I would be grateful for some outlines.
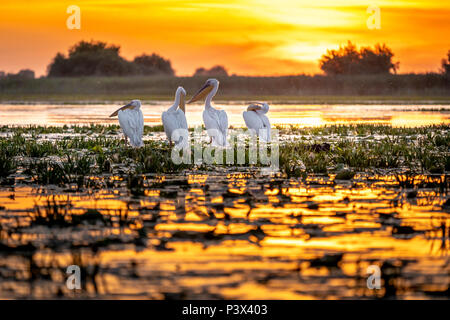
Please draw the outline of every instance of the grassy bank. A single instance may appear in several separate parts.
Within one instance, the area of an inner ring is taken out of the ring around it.
[[[405,75],[340,76],[333,77],[315,76],[254,77],[233,76],[219,79],[221,83],[220,89],[216,97],[216,101],[239,100],[251,100],[256,99],[277,102],[316,103],[320,104],[335,103],[450,103],[450,80],[439,74],[426,74],[414,75]],[[29,103],[42,102],[65,103],[103,103],[111,101],[124,101],[136,98],[146,101],[157,100],[172,100],[176,86],[182,85],[191,96],[205,81],[205,77],[185,77],[152,76],[148,77],[95,77],[73,78],[43,78],[31,80],[4,79],[0,80],[0,103]]]

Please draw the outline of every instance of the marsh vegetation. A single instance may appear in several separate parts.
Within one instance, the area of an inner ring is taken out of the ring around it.
[[[162,141],[162,127],[145,127],[145,147],[137,149],[127,147],[121,139],[118,125],[0,127],[0,293],[0,297],[68,298],[72,297],[173,299],[180,298],[299,298],[448,298],[450,230],[448,191],[450,186],[449,170],[450,131],[448,124],[413,128],[396,128],[385,125],[336,125],[314,128],[280,127],[280,171],[272,175],[261,174],[264,164],[244,165],[218,165],[172,164],[170,147]],[[72,263],[81,266],[83,289],[73,292],[65,287],[65,268]],[[381,291],[366,288],[366,267],[373,264],[378,265],[383,274]]]

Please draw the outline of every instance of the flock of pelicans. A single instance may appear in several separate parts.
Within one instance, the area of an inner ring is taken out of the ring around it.
[[[218,79],[208,79],[203,86],[187,103],[191,103],[199,100],[205,98],[205,108],[203,112],[203,119],[205,127],[211,139],[211,143],[216,146],[224,147],[228,145],[227,139],[228,131],[228,118],[225,111],[213,108],[211,104],[212,99],[218,91],[219,83]],[[188,126],[185,114],[185,102],[186,92],[183,87],[177,87],[174,104],[167,110],[162,113],[162,121],[167,138],[171,144],[180,145],[183,141],[183,136],[180,136],[179,131],[184,130],[187,135],[188,130]],[[110,117],[118,116],[120,125],[126,138],[132,146],[138,147],[143,146],[142,136],[143,136],[144,123],[143,114],[140,108],[141,104],[140,100],[132,100],[130,103],[120,108],[110,115]],[[269,120],[265,114],[269,111],[269,107],[267,103],[255,102],[249,105],[246,111],[243,112],[243,118],[248,128],[252,134],[257,134],[261,140],[266,142],[270,141],[270,124]]]

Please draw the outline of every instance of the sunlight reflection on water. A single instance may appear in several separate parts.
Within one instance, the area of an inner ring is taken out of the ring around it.
[[[391,186],[392,176],[380,176],[374,181],[367,180],[362,176],[355,178],[359,186],[343,181],[335,183],[327,177],[310,178],[308,185],[303,182],[251,179],[245,175],[200,174],[193,176],[157,176],[148,178],[149,187],[145,196],[138,197],[126,196],[126,188],[121,182],[116,189],[104,189],[64,194],[59,189],[24,186],[0,190],[0,200],[3,206],[0,222],[13,233],[0,233],[6,243],[14,247],[26,240],[32,240],[40,249],[30,255],[10,254],[2,259],[2,274],[7,275],[9,270],[22,270],[24,279],[30,267],[35,278],[24,281],[6,277],[0,283],[0,298],[27,296],[52,298],[59,291],[69,297],[59,267],[73,263],[82,265],[86,273],[98,272],[87,280],[86,288],[75,297],[120,298],[198,298],[277,299],[375,297],[426,298],[425,292],[444,292],[448,286],[448,245],[442,230],[450,228],[448,214],[440,210],[446,194],[434,189],[424,188],[413,198],[408,198],[402,190]],[[12,227],[17,224],[25,226],[34,220],[37,206],[48,213],[47,201],[53,199],[64,206],[69,202],[67,214],[82,215],[89,209],[102,214],[106,222],[99,220],[68,228],[53,227],[51,232],[34,222],[18,236]],[[380,291],[370,291],[365,287],[366,267],[374,263],[393,276],[383,280],[385,287]],[[412,227],[413,233],[395,231],[400,225]],[[137,236],[143,225],[146,231],[144,236]],[[184,178],[188,184],[178,186]],[[443,176],[433,176],[435,180],[441,180]],[[418,180],[431,178],[417,176]],[[50,279],[44,277],[51,271]]]
[[[90,184],[39,185],[30,173],[21,168],[0,186],[0,298],[139,298],[162,299],[303,299],[391,298],[406,299],[447,298],[450,286],[449,251],[450,220],[448,203],[449,172],[438,174],[415,174],[409,177],[411,185],[400,186],[403,176],[388,169],[357,173],[349,180],[335,180],[336,174],[309,175],[303,179],[264,176],[249,168],[227,167],[213,171],[194,170],[178,174],[141,174],[143,193],[132,192],[125,164],[111,171],[84,177]],[[317,106],[273,105],[270,114],[273,124],[294,124],[312,126],[339,123],[383,123],[398,126],[414,126],[450,122],[448,111],[433,111],[443,106]],[[0,124],[41,124],[52,125],[94,123],[117,123],[116,119],[105,118],[118,106],[114,105],[79,106],[3,105],[0,109]],[[79,265],[86,276],[81,292],[71,292],[66,288],[64,267],[71,264]],[[367,267],[374,264],[381,267],[383,288],[377,292],[366,287]],[[161,112],[167,104],[143,106],[147,125],[158,124]],[[231,125],[243,125],[240,114],[245,105],[231,104],[222,107],[228,111]],[[190,124],[201,124],[202,105],[194,105],[187,111]],[[41,135],[41,139],[53,141],[83,135],[65,132]],[[161,131],[147,138],[163,139]],[[341,137],[320,136],[331,141]],[[355,140],[368,138],[352,136]],[[403,111],[406,107],[416,111]]]
[[[272,104],[269,113],[272,124],[294,124],[300,126],[320,126],[328,124],[371,123],[389,124],[396,126],[406,126],[410,127],[444,123],[450,123],[450,106],[438,105],[300,105]],[[0,125],[53,125],[98,123],[109,124],[117,123],[117,119],[107,117],[121,105],[106,104],[102,105],[55,105],[37,104],[35,105],[0,105]],[[142,107],[146,124],[151,125],[161,124],[161,113],[170,106],[171,102],[161,102],[150,105],[146,104]],[[227,110],[230,126],[243,126],[242,112],[246,109],[246,105],[242,103],[223,104],[219,103],[215,106]],[[187,105],[187,118],[189,125],[201,125],[203,106],[199,104]]]

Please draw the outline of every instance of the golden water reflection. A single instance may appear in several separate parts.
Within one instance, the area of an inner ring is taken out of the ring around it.
[[[269,116],[273,125],[285,124],[291,124],[303,127],[320,126],[332,124],[348,124],[352,123],[373,124],[389,124],[395,126],[404,126],[411,127],[445,123],[450,123],[450,105],[444,105],[317,105],[292,104],[271,104]],[[100,105],[52,105],[46,104],[24,105],[17,104],[11,105],[5,104],[0,106],[0,125],[41,125],[88,124],[94,123],[103,124],[117,124],[117,119],[109,118],[109,114],[117,109],[117,105],[110,104]],[[144,103],[142,107],[145,122],[148,126],[161,124],[161,113],[169,107],[172,102],[153,102],[149,104]],[[246,109],[247,104],[242,102],[234,103],[218,103],[217,107],[227,111],[230,125],[236,127],[245,126],[241,113]],[[201,125],[203,108],[202,104],[194,104],[189,107],[186,114],[189,126]]]
[[[307,181],[260,177],[248,172],[224,174],[189,174],[185,176],[148,176],[145,196],[131,196],[123,183],[118,191],[110,189],[69,192],[55,188],[17,184],[13,187],[0,188],[0,238],[2,247],[0,269],[0,298],[33,297],[37,298],[78,297],[115,298],[180,298],[290,299],[379,298],[448,298],[449,274],[450,219],[448,211],[443,204],[447,195],[446,189],[421,187],[413,198],[407,190],[397,187],[390,176],[366,177],[360,174],[352,184],[326,177],[310,177]],[[65,288],[64,267],[71,264],[79,264],[87,275],[83,290],[71,292]],[[384,274],[382,290],[369,290],[366,285],[366,268],[372,264],[378,265]],[[52,220],[53,225],[47,225],[55,203],[65,218],[63,223]],[[418,175],[417,181],[431,178]],[[447,177],[435,176],[436,181]]]

